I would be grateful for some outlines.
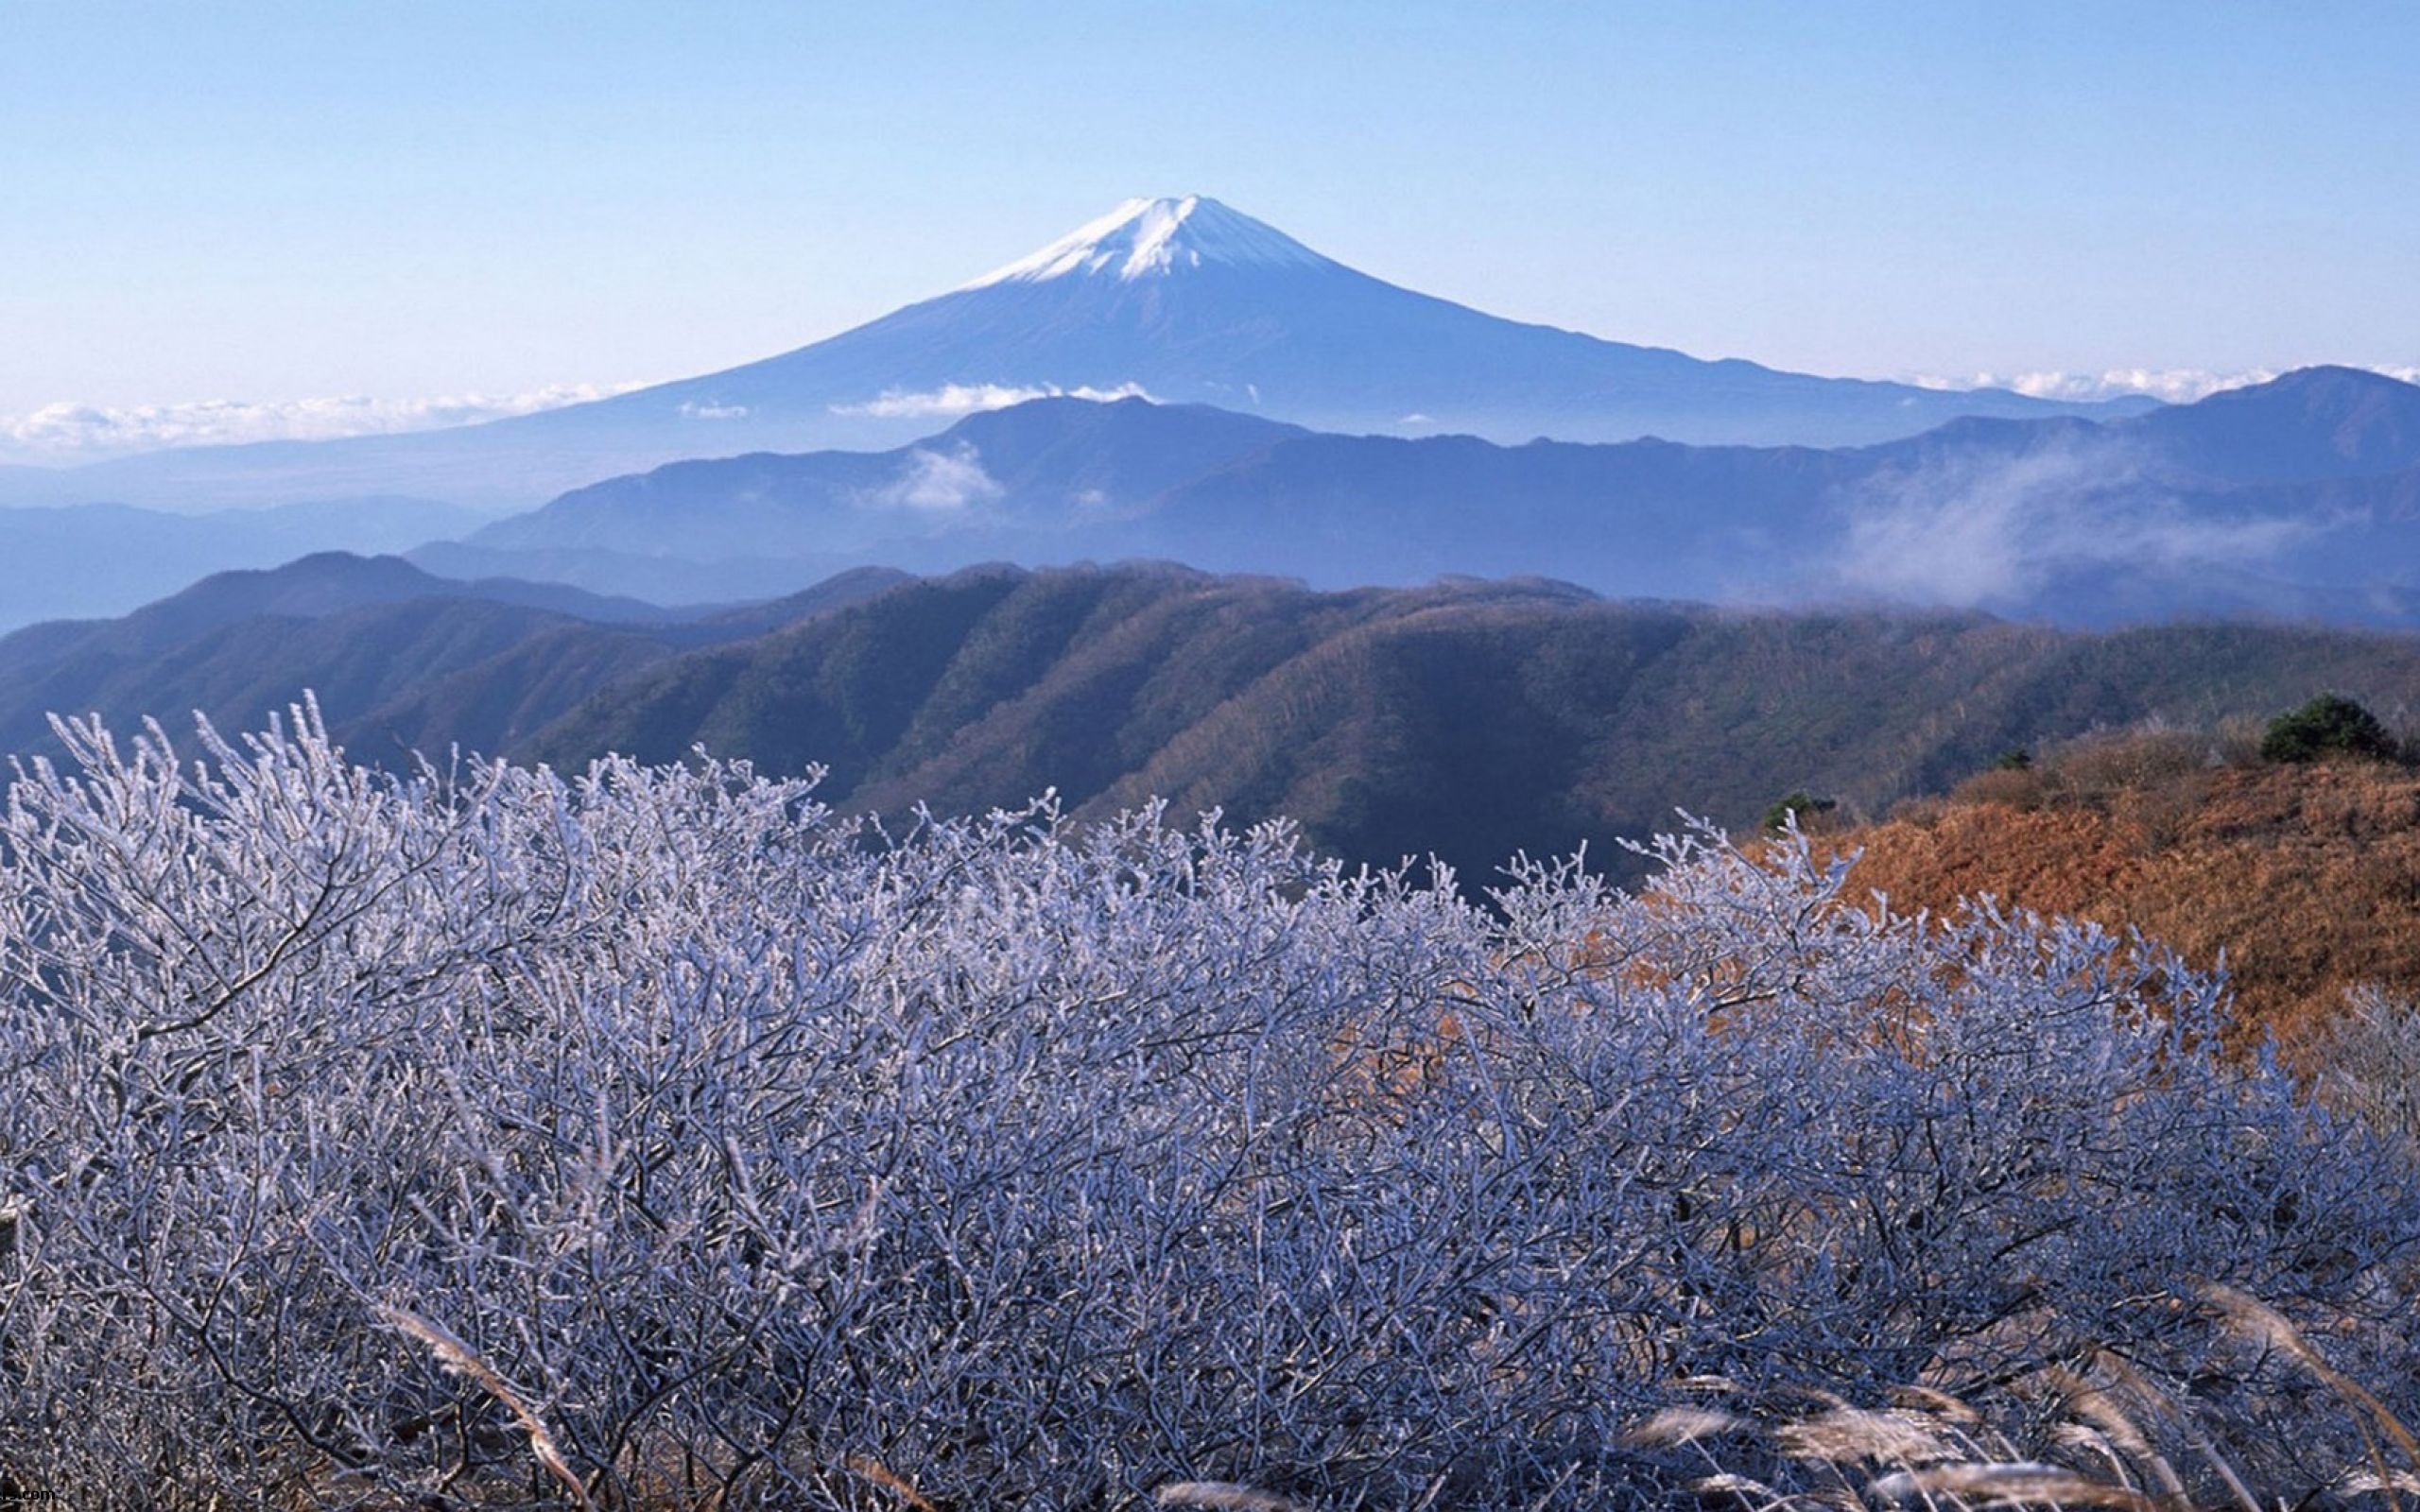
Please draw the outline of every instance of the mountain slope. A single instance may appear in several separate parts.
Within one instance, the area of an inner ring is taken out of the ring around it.
[[[0,752],[46,748],[48,713],[99,713],[121,725],[149,714],[179,724],[198,710],[226,729],[242,729],[316,689],[333,724],[362,743],[363,754],[389,760],[455,745],[490,751],[556,717],[587,695],[649,662],[704,644],[748,637],[854,603],[890,588],[896,575],[863,573],[771,604],[684,615],[550,584],[445,581],[394,558],[365,558],[332,553],[306,558],[271,571],[225,573],[116,621],[46,623],[0,638]]]
[[[597,549],[641,555],[680,554],[697,561],[743,557],[847,555],[973,518],[994,529],[1021,523],[1054,531],[1122,501],[1147,499],[1282,440],[1306,435],[1303,429],[1203,406],[1161,406],[1132,399],[1111,404],[1054,397],[969,417],[936,437],[886,454],[821,453],[683,462],[572,491],[535,511],[496,522],[466,537],[465,545],[482,549]]]
[[[2272,1030],[2291,1045],[2307,1032],[2340,1018],[2347,989],[2375,986],[2406,996],[2420,994],[2420,777],[2399,766],[2354,761],[2288,767],[2256,762],[2247,738],[2168,731],[2096,738],[2048,751],[2030,770],[1987,772],[1962,784],[1951,798],[1914,804],[1888,820],[1822,836],[1826,850],[1858,858],[1849,877],[1853,893],[1884,892],[1900,910],[1956,908],[1960,899],[1987,892],[2005,905],[2093,919],[2112,929],[2139,928],[2207,971],[2224,960],[2244,1016],[2238,1042],[2248,1047]]]
[[[531,504],[588,482],[688,456],[898,444],[994,394],[1143,392],[1169,403],[1205,403],[1340,432],[1461,430],[1510,442],[1542,434],[1604,441],[1653,434],[1689,441],[1845,444],[1910,435],[1957,416],[2127,412],[2146,405],[2066,406],[1995,390],[1958,392],[1783,372],[1737,359],[1714,361],[1494,317],[1357,273],[1216,200],[1137,200],[999,272],[838,335],[756,363],[582,404],[451,431],[161,453],[74,470],[58,486],[87,497],[193,503],[401,490],[475,504]]]
[[[1514,441],[1546,433],[1576,439],[1617,439],[1647,434],[1706,441],[1858,441],[1911,434],[1959,414],[2041,415],[2085,410],[1991,390],[1959,393],[1783,372],[1737,359],[1714,361],[1508,320],[1398,287],[1340,265],[1215,200],[1137,200],[1008,268],[825,341],[755,364],[599,403],[594,413],[661,414],[667,405],[810,418],[813,407],[855,406],[879,419],[884,395],[934,395],[956,384],[1109,391],[1134,385],[1165,402],[1219,404],[1334,431],[1451,428]],[[531,420],[567,426],[576,410]]]
[[[2320,366],[2290,372],[2269,383],[2216,393],[2193,404],[2169,408],[2117,422],[2112,428],[2122,436],[2145,440],[2176,463],[2187,461],[2206,476],[2232,483],[2377,475],[2420,466],[2420,387],[2377,373],[2337,366]]]
[[[2089,626],[2243,611],[2355,623],[2420,625],[2420,388],[2373,374],[2316,369],[2193,405],[2110,422],[1965,419],[1911,438],[1850,449],[1695,447],[1662,441],[1497,445],[1473,437],[1392,438],[1312,434],[1211,408],[1049,399],[979,415],[916,445],[883,454],[827,453],[688,462],[584,489],[414,558],[451,573],[545,574],[659,598],[723,570],[739,585],[804,581],[870,560],[932,573],[987,560],[1170,559],[1215,571],[1288,573],[1322,586],[1421,582],[1439,576],[1550,574],[1611,594],[1773,603],[1870,599],[1960,606]]]
[[[124,623],[32,630],[0,642],[0,751],[48,749],[43,712],[99,710],[121,727],[147,713],[179,728],[192,709],[239,729],[315,688],[331,725],[360,755],[390,764],[458,746],[577,766],[609,750],[677,762],[698,745],[781,772],[828,766],[824,797],[855,808],[980,810],[1056,788],[1069,807],[1092,816],[1165,796],[1181,815],[1217,806],[1236,821],[1290,814],[1338,855],[1376,864],[1435,851],[1482,882],[1515,850],[1552,854],[1587,842],[1600,865],[1628,867],[1614,841],[1668,827],[1674,807],[1746,825],[1781,793],[1803,786],[1875,813],[1904,796],[1943,790],[2007,747],[2155,716],[2196,725],[2292,705],[2317,688],[2342,688],[2396,720],[2420,713],[2420,639],[2249,625],[2161,627],[2097,636],[2019,627],[1971,614],[1742,612],[1607,600],[1539,579],[1322,593],[1272,578],[1219,577],[1173,566],[1028,572],[997,566],[909,583],[861,573],[790,600],[672,623],[605,623],[423,577],[400,563],[328,558],[232,579]]]
[[[521,753],[566,765],[608,749],[674,761],[697,743],[782,771],[827,764],[826,796],[851,805],[981,810],[1054,787],[1080,812],[1097,814],[1161,795],[1182,814],[1218,805],[1237,820],[1288,814],[1349,860],[1379,862],[1433,850],[1481,878],[1516,849],[1556,853],[1584,840],[1618,868],[1613,841],[1668,826],[1674,805],[1742,824],[1793,786],[1840,794],[1867,808],[1945,786],[2008,746],[2154,715],[2184,719],[2271,711],[2323,686],[2348,687],[2381,709],[2420,710],[2420,640],[2265,627],[2167,627],[2101,637],[2020,627],[1972,615],[1756,614],[1606,602],[1566,586],[1532,581],[1321,593],[1285,583],[1156,568],[1021,573],[994,567],[918,584],[794,629],[660,663],[596,696],[521,746]]]
[[[268,569],[243,569],[214,574],[118,619],[49,622],[0,637],[0,669],[24,666],[29,646],[43,646],[51,654],[69,648],[120,658],[151,654],[239,621],[258,617],[311,618],[415,599],[469,598],[543,609],[598,622],[666,622],[680,614],[648,604],[594,594],[567,585],[503,579],[461,583],[435,576],[400,558],[322,551]]]

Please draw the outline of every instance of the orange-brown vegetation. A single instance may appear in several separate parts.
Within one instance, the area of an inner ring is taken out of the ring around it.
[[[2028,770],[1993,770],[1971,779],[1947,798],[1907,806],[1887,821],[1817,837],[1827,853],[1862,852],[1848,879],[1852,895],[1884,894],[1897,911],[1953,909],[1961,899],[1989,893],[2003,904],[2139,929],[2204,969],[2223,961],[2236,988],[2245,1040],[2272,1027],[2289,1050],[2342,1009],[2348,989],[2371,984],[2395,994],[2420,993],[2420,774],[2385,763],[2357,762],[2272,766],[2249,761],[2239,738],[2158,733],[2095,739]]]

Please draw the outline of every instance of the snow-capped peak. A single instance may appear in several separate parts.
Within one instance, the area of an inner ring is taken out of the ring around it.
[[[1190,195],[1181,198],[1130,199],[1109,214],[1028,255],[963,286],[970,289],[1010,283],[1034,283],[1072,276],[1098,275],[1130,281],[1208,266],[1276,267],[1334,266],[1331,261],[1268,225],[1207,198]]]

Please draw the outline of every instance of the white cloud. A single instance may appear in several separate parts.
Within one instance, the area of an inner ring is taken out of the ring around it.
[[[22,462],[69,464],[174,447],[282,440],[312,440],[439,429],[535,412],[613,396],[645,385],[557,385],[511,396],[473,394],[426,399],[385,400],[357,396],[264,402],[216,400],[153,405],[108,406],[63,403],[0,419],[0,457]]]
[[[986,472],[974,447],[961,443],[946,452],[919,447],[907,455],[900,474],[893,482],[864,496],[876,507],[907,509],[932,514],[956,513],[999,497],[1005,490]]]
[[[1849,529],[1835,569],[1845,585],[1892,598],[1967,609],[2018,605],[2062,574],[2091,567],[2177,570],[2256,569],[2291,541],[2326,526],[2325,521],[2198,517],[2150,478],[2121,443],[2066,443],[2019,456],[1939,462],[1861,485],[1849,503]]]
[[[2262,369],[2223,372],[2207,369],[2135,368],[2112,369],[2098,373],[2053,370],[2010,373],[1979,372],[1969,376],[1917,375],[1908,380],[1918,387],[1945,390],[1965,390],[1982,387],[2002,388],[2038,398],[2073,402],[2090,402],[2133,395],[2147,395],[2168,403],[2192,403],[2214,393],[2271,381],[2280,375],[2276,370]],[[2369,369],[2409,383],[2420,382],[2420,367],[2376,366]]]
[[[1111,402],[1130,398],[1153,399],[1140,385],[1130,382],[1109,389],[1081,386],[1068,389],[1054,385],[1024,386],[951,384],[927,391],[887,390],[873,401],[830,406],[834,413],[886,418],[958,417],[976,412],[998,409],[1042,398],[1067,397],[1098,402]]]
[[[678,413],[684,418],[711,421],[740,419],[748,415],[749,409],[747,405],[712,403],[684,402],[678,406]]]

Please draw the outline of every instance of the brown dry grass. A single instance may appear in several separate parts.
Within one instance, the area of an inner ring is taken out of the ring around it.
[[[2371,983],[2395,993],[2420,992],[2420,776],[2395,766],[2356,762],[2308,766],[2207,765],[2180,736],[2166,734],[2100,743],[2033,770],[1981,773],[1945,799],[1910,807],[1890,820],[1818,839],[1824,852],[1863,851],[1849,880],[1852,893],[1883,892],[1900,911],[1952,909],[1962,898],[1988,892],[2006,904],[2142,930],[2204,969],[2224,959],[2238,997],[2244,1038],[2273,1027],[2290,1050],[2341,1010],[2347,988]]]
[[[1888,1407],[1862,1407],[1820,1393],[1810,1406],[1740,1400],[1737,1411],[1691,1406],[1668,1407],[1634,1428],[1625,1442],[1645,1452],[1670,1451],[1675,1466],[1694,1460],[1715,1472],[1689,1483],[1703,1503],[1755,1512],[1863,1512],[1876,1506],[1916,1506],[1930,1512],[1981,1512],[1995,1507],[2107,1508],[2130,1512],[2254,1511],[2377,1505],[2405,1512],[2404,1494],[2420,1488],[2420,1437],[2370,1390],[2342,1372],[2294,1325],[2260,1300],[2221,1285],[2198,1286],[2201,1306],[2261,1369],[2277,1364],[2335,1395],[2347,1434],[2330,1433],[2330,1451],[2317,1460],[2259,1428],[2231,1443],[2215,1442],[2193,1392],[2178,1397],[2118,1353],[2095,1349],[2074,1365],[2047,1362],[1982,1384],[1989,1394],[1984,1408],[1935,1386],[1903,1386]],[[1797,1488],[1787,1492],[1738,1471],[1743,1466],[1766,1476],[1785,1465],[1795,1468]],[[2231,1366],[2215,1354],[2196,1380],[2204,1389],[2228,1380]]]

